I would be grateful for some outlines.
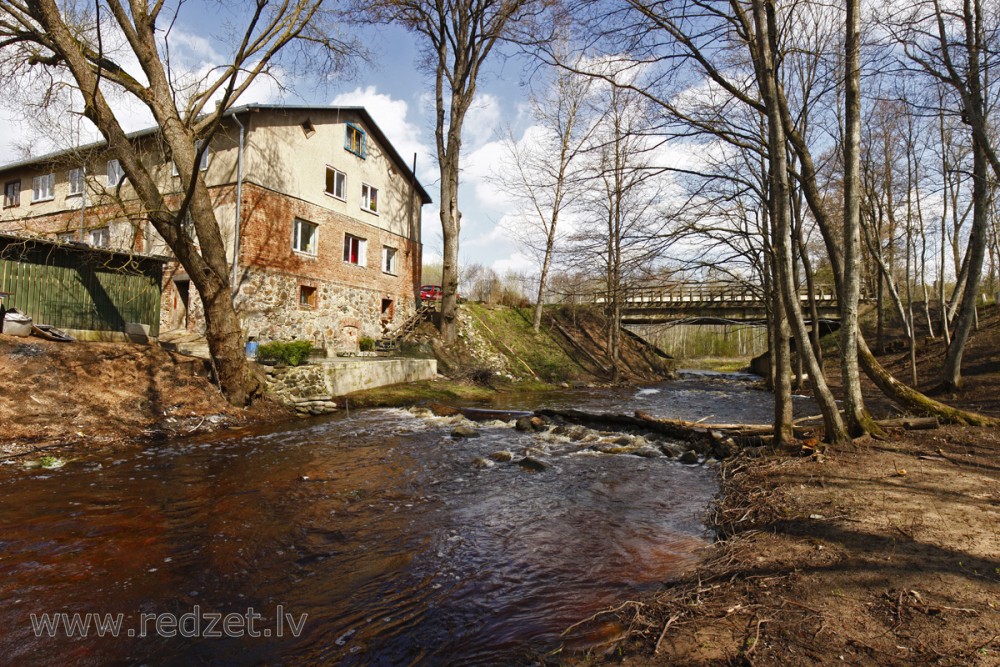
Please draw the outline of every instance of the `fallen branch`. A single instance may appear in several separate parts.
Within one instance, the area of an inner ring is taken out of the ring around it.
[[[656,642],[653,653],[655,655],[659,654],[662,642],[672,624],[680,618],[681,614],[675,614],[670,617],[664,626]]]

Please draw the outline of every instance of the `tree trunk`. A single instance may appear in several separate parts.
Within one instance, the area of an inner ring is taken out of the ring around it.
[[[457,192],[458,180],[457,159],[454,163],[449,160],[442,164],[441,201],[440,217],[443,237],[442,290],[440,329],[442,340],[445,344],[453,344],[457,339],[457,311],[459,256],[459,240],[461,223],[458,209]]]
[[[145,101],[160,126],[163,139],[170,148],[183,181],[189,184],[188,207],[199,237],[200,251],[181,230],[180,219],[183,211],[171,211],[143,161],[123,129],[102,92],[99,79],[64,22],[55,3],[50,1],[38,4],[38,18],[63,55],[84,99],[84,114],[101,132],[113,154],[120,160],[122,167],[153,226],[166,242],[190,276],[205,305],[206,317],[206,335],[221,391],[228,401],[236,405],[246,405],[261,393],[261,386],[250,370],[245,355],[240,324],[232,303],[225,248],[207,188],[198,177],[193,139],[179,118],[168,82],[157,62],[146,62],[144,69],[149,77],[151,98]],[[146,52],[137,52],[137,57],[158,58],[154,48]]]
[[[881,366],[868,347],[863,338],[859,336],[859,357],[865,371],[884,394],[903,408],[919,413],[938,417],[942,422],[952,424],[982,426],[1000,426],[1000,419],[990,417],[954,408],[934,400],[898,381]]]
[[[840,343],[841,351],[841,367],[845,396],[844,402],[845,420],[849,434],[854,437],[862,436],[867,430],[858,363],[858,341],[860,285],[860,35],[859,0],[848,0],[845,37],[846,61],[846,90],[844,152],[845,168],[844,181],[843,278],[838,301],[841,317]]]
[[[772,35],[776,34],[776,28],[773,4],[754,0],[754,16],[757,29],[758,77],[761,96],[767,113],[768,127],[768,156],[770,168],[769,209],[773,224],[773,245],[775,249],[778,285],[785,311],[796,338],[798,354],[805,358],[815,396],[823,415],[827,441],[840,443],[847,436],[835,402],[810,346],[798,297],[798,289],[794,282],[791,228],[789,222],[790,201],[788,183],[787,146],[776,93],[777,74],[774,65]]]
[[[986,154],[975,135],[973,141],[973,219],[967,255],[967,274],[956,325],[941,374],[942,385],[947,388],[957,389],[962,386],[961,365],[964,349],[976,318],[976,310],[987,236],[989,192]]]

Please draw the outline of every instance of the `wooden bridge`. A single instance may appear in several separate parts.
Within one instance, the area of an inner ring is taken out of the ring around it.
[[[725,322],[760,324],[766,321],[767,309],[759,290],[749,285],[736,283],[675,283],[666,286],[633,288],[627,291],[623,301],[622,324],[649,324],[672,323],[707,324]],[[840,319],[836,292],[831,286],[824,285],[814,288],[819,320],[834,321]],[[807,290],[801,290],[798,296],[807,319],[811,319],[809,296]],[[607,299],[605,295],[594,297],[594,302],[600,304],[606,303]]]

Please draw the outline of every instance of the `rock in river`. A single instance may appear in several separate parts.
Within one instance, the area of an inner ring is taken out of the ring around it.
[[[523,457],[518,463],[522,468],[528,471],[541,472],[549,469],[551,465],[536,458],[530,457]]]
[[[480,433],[475,429],[466,425],[459,425],[452,430],[451,435],[452,439],[473,438],[480,437]]]
[[[681,455],[679,459],[681,463],[690,464],[696,464],[699,462],[699,458],[698,453],[693,450],[687,450]]]
[[[631,452],[633,455],[648,458],[657,458],[666,456],[658,449],[651,446],[643,446]]]
[[[504,450],[498,451],[489,454],[489,458],[495,461],[500,462],[508,462],[513,460],[513,453],[509,451]]]

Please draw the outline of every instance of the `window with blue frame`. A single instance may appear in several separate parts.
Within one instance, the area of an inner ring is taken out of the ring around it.
[[[345,149],[357,155],[362,158],[366,158],[367,138],[365,131],[355,125],[348,123],[346,127],[345,144]]]

